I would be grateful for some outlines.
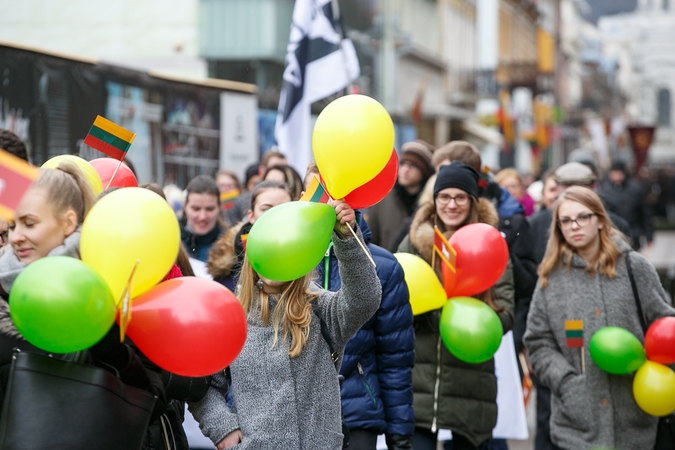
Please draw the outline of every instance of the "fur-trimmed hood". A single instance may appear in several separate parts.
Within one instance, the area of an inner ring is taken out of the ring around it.
[[[435,212],[435,206],[433,202],[429,202],[419,207],[415,215],[411,225],[409,234],[411,243],[424,259],[431,265],[432,258],[434,235],[434,225],[436,217]],[[476,204],[478,215],[478,222],[488,224],[497,228],[499,224],[499,217],[497,211],[491,202],[483,198],[479,198]],[[448,238],[453,233],[445,232],[444,235]]]
[[[232,270],[235,266],[238,260],[235,248],[235,240],[242,227],[248,223],[243,221],[228,229],[211,248],[207,262],[207,269],[209,274],[215,279],[220,279],[228,277],[232,274]]]

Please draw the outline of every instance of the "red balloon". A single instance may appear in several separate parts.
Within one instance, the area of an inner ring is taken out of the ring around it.
[[[118,160],[110,158],[98,158],[88,162],[96,169],[100,177],[104,188],[109,187],[138,187],[138,183],[136,178],[131,169],[123,163],[120,165]],[[112,181],[108,187],[108,184],[119,164],[119,168]]]
[[[355,189],[347,195],[344,199],[353,209],[361,209],[370,207],[378,203],[387,196],[395,184],[397,179],[399,164],[397,153],[394,149],[390,158],[386,165],[378,175],[363,185]],[[320,179],[325,187],[326,185],[323,178]]]
[[[482,223],[474,223],[462,227],[453,234],[449,241],[457,252],[455,282],[451,292],[446,291],[448,298],[460,296],[471,296],[485,291],[497,282],[507,267],[509,254],[507,245],[499,230],[492,226]],[[443,271],[450,272],[445,266]]]
[[[176,374],[191,377],[207,376],[224,369],[236,358],[244,346],[247,330],[247,321],[245,312],[232,292],[215,281],[191,277],[182,277],[163,282],[132,300],[131,317],[127,330],[127,334],[144,354],[159,367]]]
[[[651,361],[666,365],[675,363],[675,317],[664,317],[653,322],[646,332],[644,343],[647,359]]]

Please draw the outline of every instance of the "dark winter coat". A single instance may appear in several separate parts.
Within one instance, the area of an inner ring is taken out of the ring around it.
[[[631,332],[643,343],[644,335],[639,319],[624,255],[619,256],[616,267],[616,276],[612,278],[595,273],[592,277],[586,270],[587,262],[574,252],[569,271],[564,261],[548,275],[548,284],[544,287],[539,283],[534,294],[524,339],[535,375],[552,391],[550,428],[552,443],[566,450],[582,450],[592,448],[607,448],[631,450],[653,449],[656,432],[657,418],[644,413],[634,400],[632,385],[634,375],[612,375],[602,370],[594,364],[589,351],[588,342],[596,331],[607,326],[621,327]],[[654,267],[639,253],[630,251],[629,255],[647,325],[661,317],[675,315],[675,310],[666,304],[666,296]],[[566,347],[565,320],[583,320],[585,370],[582,374],[581,349]],[[628,244],[617,240],[621,251],[631,250]]]
[[[464,436],[477,446],[490,438],[497,419],[497,383],[493,358],[482,364],[470,364],[459,360],[450,353],[442,343],[439,330],[440,309],[415,316],[414,320],[415,336],[415,366],[413,370],[413,379],[415,426],[436,432],[439,428],[449,429]],[[435,210],[433,203],[428,203],[418,210],[408,235],[399,247],[399,251],[419,255],[430,264],[434,238],[433,221]],[[498,313],[505,334],[512,328],[514,320],[514,299],[512,267],[510,261],[507,270],[493,288],[495,307],[504,309]],[[496,209],[487,199],[479,199],[477,204],[479,221],[497,227],[499,221]]]
[[[369,208],[367,216],[367,221],[371,230],[373,243],[382,247],[390,249],[390,244],[395,238],[406,218],[414,214],[417,204],[417,200],[422,190],[416,195],[412,196],[402,187],[397,183],[387,196],[379,203]]]
[[[382,287],[382,297],[379,309],[347,343],[340,373],[345,377],[341,391],[343,413],[345,422],[350,429],[364,429],[387,435],[412,436],[414,429],[412,378],[411,370],[414,364],[414,338],[412,310],[402,268],[391,253],[373,244],[367,243],[376,264],[376,271]],[[317,267],[317,283],[332,292],[342,287],[336,257],[331,247],[330,253]],[[369,241],[371,233],[363,220],[360,224],[365,241]]]
[[[218,239],[223,232],[223,230],[217,223],[214,228],[205,235],[196,235],[189,230],[185,224],[181,228],[181,240],[189,256],[205,263],[208,259],[208,254],[212,246]]]
[[[606,180],[600,184],[598,192],[609,210],[626,220],[632,231],[632,235],[628,235],[632,240],[631,242],[634,249],[638,250],[640,246],[639,236],[645,236],[648,243],[653,242],[654,228],[651,207],[647,199],[648,196],[643,187],[638,182],[627,175],[623,183],[618,185],[614,184],[610,180]]]
[[[489,199],[497,209],[499,216],[499,223],[498,228],[504,237],[509,249],[509,254],[513,267],[513,274],[515,298],[514,323],[513,334],[516,352],[520,352],[523,346],[522,341],[526,326],[526,322],[531,300],[537,282],[537,263],[535,262],[534,251],[533,235],[524,213],[522,205],[505,189],[500,187],[492,181],[485,191],[485,198]]]

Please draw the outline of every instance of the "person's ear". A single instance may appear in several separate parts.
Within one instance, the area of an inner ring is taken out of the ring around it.
[[[64,216],[64,235],[67,237],[71,235],[76,229],[78,225],[78,220],[77,213],[72,210],[67,210]]]
[[[249,223],[252,223],[253,216],[253,212],[250,208],[247,212],[247,216]]]

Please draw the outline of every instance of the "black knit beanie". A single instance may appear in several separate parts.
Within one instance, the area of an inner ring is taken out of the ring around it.
[[[455,161],[448,165],[441,166],[436,179],[433,192],[435,198],[442,189],[449,188],[458,188],[477,199],[479,194],[478,186],[479,176],[478,172],[472,167],[457,161]]]

